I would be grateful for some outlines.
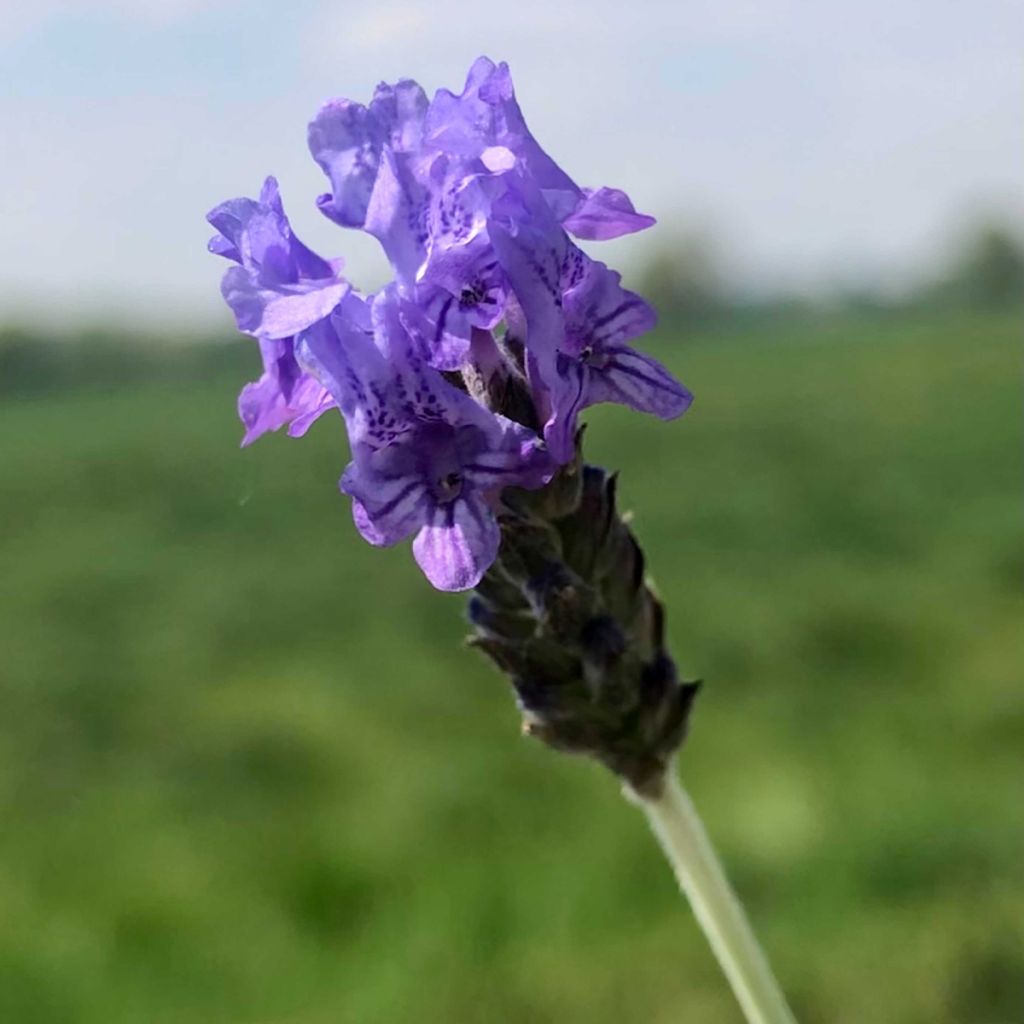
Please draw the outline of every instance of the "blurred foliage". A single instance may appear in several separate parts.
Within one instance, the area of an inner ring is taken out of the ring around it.
[[[406,550],[376,551],[358,540],[334,483],[346,457],[340,424],[329,417],[300,442],[274,436],[241,453],[233,396],[255,369],[256,353],[239,342],[245,371],[92,382],[65,393],[8,392],[0,406],[0,1021],[22,1024],[281,1024],[537,1022],[739,1024],[735,1005],[642,820],[599,767],[558,756],[517,736],[517,714],[498,674],[461,644],[461,599],[431,592]],[[622,470],[621,488],[669,611],[671,639],[684,671],[707,681],[680,766],[804,1024],[1013,1024],[1024,1003],[1024,820],[1020,798],[1024,741],[1024,543],[1020,521],[1019,354],[1016,316],[942,313],[655,338],[652,347],[697,393],[693,411],[669,426],[615,408],[590,411],[589,457]]]
[[[639,290],[666,318],[689,323],[704,321],[720,313],[727,307],[726,286],[717,251],[709,236],[695,233],[681,236],[668,243],[654,249],[640,276]]]
[[[729,328],[772,320],[777,322],[820,318],[825,315],[867,316],[936,308],[1003,311],[1024,305],[1024,244],[1013,230],[995,220],[979,223],[967,230],[941,259],[939,270],[899,297],[869,285],[844,286],[838,293],[799,297],[778,293],[755,298],[741,296],[726,275],[720,251],[708,234],[681,235],[655,249],[637,277],[637,290],[656,305],[664,324],[679,327],[707,327],[725,323]]]
[[[1015,235],[997,224],[984,224],[969,233],[945,278],[937,284],[931,294],[937,301],[961,305],[977,309],[1006,309],[1020,304],[1024,298],[1024,247]]]
[[[35,396],[71,390],[79,393],[91,389],[108,390],[112,387],[160,380],[166,383],[192,383],[229,373],[244,374],[248,363],[235,335],[225,338],[194,338],[182,343],[171,343],[165,338],[128,333],[116,334],[97,328],[73,332],[61,337],[45,336],[26,328],[9,326],[0,330],[0,396]]]

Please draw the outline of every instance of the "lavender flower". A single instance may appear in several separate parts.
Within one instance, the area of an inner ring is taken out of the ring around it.
[[[355,524],[366,540],[375,545],[391,545],[415,533],[413,554],[430,581],[440,590],[464,590],[476,585],[497,556],[500,534],[495,514],[498,496],[505,485],[538,486],[554,471],[533,431],[489,411],[449,383],[419,355],[423,339],[416,336],[417,310],[392,286],[376,296],[370,309],[372,336],[367,329],[366,309],[352,300],[301,336],[301,355],[330,390],[345,417],[353,458],[341,479],[341,490],[352,497]]]
[[[580,238],[607,239],[651,227],[655,219],[636,212],[626,193],[616,189],[580,189],[540,146],[529,131],[515,98],[508,67],[481,57],[472,67],[460,95],[441,89],[428,105],[421,87],[410,81],[379,85],[368,107],[348,100],[332,100],[323,106],[309,127],[308,140],[311,153],[330,179],[332,190],[316,200],[323,213],[343,226],[362,228],[379,239],[401,282],[416,281],[430,255],[479,234],[486,216],[485,191],[472,187],[476,178],[516,168],[541,190],[555,218]]]
[[[563,281],[561,339],[553,363],[544,379],[551,396],[551,417],[544,434],[557,458],[565,459],[571,451],[579,411],[602,402],[616,402],[663,419],[673,419],[688,409],[693,397],[660,363],[625,343],[653,328],[657,320],[653,308],[637,295],[621,287],[619,274],[608,269],[606,265],[579,254],[578,280]]]
[[[426,145],[444,152],[483,160],[488,150],[497,147],[511,153],[518,168],[542,190],[554,216],[578,237],[589,239],[609,239],[644,229],[654,224],[654,218],[636,212],[626,193],[616,189],[580,189],[538,144],[530,132],[516,100],[508,66],[504,62],[496,65],[486,57],[480,57],[470,69],[463,92],[457,96],[446,90],[439,90],[426,115],[424,130]]]
[[[505,316],[508,297],[508,285],[503,271],[486,236],[481,234],[466,244],[452,247],[429,264],[415,290],[416,301],[432,328],[434,339],[429,356],[430,364],[440,369],[460,369],[467,361],[474,331],[490,332],[498,329]]]
[[[617,274],[582,253],[568,237],[609,238],[653,224],[618,189],[580,189],[530,134],[516,99],[507,65],[481,58],[472,66],[461,94],[440,90],[431,101],[414,81],[379,85],[368,105],[337,99],[324,105],[309,126],[309,150],[330,180],[330,191],[317,198],[317,207],[336,223],[377,237],[394,268],[395,281],[372,299],[360,298],[338,274],[340,264],[320,259],[293,237],[272,178],[258,200],[233,199],[209,215],[219,232],[210,249],[239,263],[225,274],[223,291],[241,329],[260,339],[264,376],[244,389],[240,401],[248,441],[287,422],[296,435],[328,408],[341,408],[353,458],[341,480],[359,530],[370,543],[387,546],[414,535],[413,553],[431,582],[445,590],[474,588],[499,555],[501,518],[508,515],[508,488],[537,489],[574,458],[579,411],[600,401],[616,401],[669,419],[685,410],[691,396],[661,365],[626,344],[654,325],[654,312],[640,297],[622,288]]]
[[[380,168],[383,152],[404,155],[415,152],[419,147],[427,101],[422,89],[414,82],[403,80],[393,86],[381,83],[368,106],[345,99],[331,100],[323,106],[308,128],[308,143],[311,154],[330,179],[332,190],[318,197],[316,206],[327,216],[344,227],[363,227]]]
[[[244,387],[239,399],[239,414],[246,428],[243,445],[249,444],[262,434],[290,423],[292,436],[301,436],[315,419],[334,404],[326,390],[298,366],[294,356],[294,335],[328,314],[350,288],[338,274],[340,261],[330,263],[315,255],[294,236],[283,210],[276,179],[267,177],[258,200],[239,198],[218,205],[206,217],[219,233],[210,240],[209,250],[240,265],[225,271],[221,292],[233,311],[239,328],[258,337],[265,372],[259,380]]]

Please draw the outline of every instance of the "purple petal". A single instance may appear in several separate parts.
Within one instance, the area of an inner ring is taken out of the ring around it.
[[[582,365],[576,361],[563,356],[558,359],[558,371],[555,377],[548,376],[546,380],[549,396],[550,412],[544,426],[544,438],[554,459],[563,464],[571,460],[575,453],[575,438],[579,413],[594,402],[591,390],[591,378]]]
[[[326,317],[338,304],[350,288],[345,282],[320,283],[311,282],[296,287],[296,291],[272,296],[265,305],[259,332],[270,338],[286,337],[295,335],[314,323]]]
[[[237,263],[241,263],[241,255],[235,245],[220,233],[210,238],[207,248],[210,253],[222,256]]]
[[[238,262],[253,273],[261,285],[271,287],[307,279],[323,279],[337,276],[337,267],[316,255],[295,237],[283,209],[276,179],[269,177],[264,181],[259,200],[242,197],[226,201],[210,211],[206,218],[221,234],[211,239],[208,247],[210,251]]]
[[[447,504],[435,505],[426,524],[417,535],[413,543],[414,557],[433,586],[441,591],[463,591],[475,586],[496,558],[500,542],[500,531],[493,513],[480,494],[473,492]]]
[[[618,189],[603,187],[596,190],[584,188],[582,198],[570,215],[563,220],[563,227],[577,237],[590,240],[608,240],[645,229],[656,223],[653,217],[638,213],[626,193]]]
[[[365,304],[361,304],[361,317],[350,316],[348,308],[355,300],[349,295],[333,316],[303,333],[298,340],[299,359],[336,397],[344,415],[352,443],[379,448],[390,446],[420,425],[475,422],[474,417],[494,417],[463,392],[448,383],[423,355],[424,340],[406,326],[410,317],[429,327],[421,312],[392,285],[374,297],[369,315],[373,333],[367,333]]]
[[[430,364],[427,357],[431,340],[421,333],[431,329],[423,313],[391,284],[375,297],[372,310],[376,345],[385,360],[392,402],[390,412],[393,417],[406,422],[444,422],[450,424],[471,423],[485,430],[494,429],[495,417],[464,392],[450,384]]]
[[[578,287],[586,278],[591,271],[594,261],[588,256],[576,245],[569,240],[566,246],[560,271],[560,287],[563,292],[569,292]]]
[[[308,144],[311,154],[331,182],[331,192],[318,198],[317,205],[326,216],[343,226],[361,227],[365,220],[367,208],[377,175],[384,132],[378,118],[363,105],[342,98],[325,103],[308,127]]]
[[[687,410],[692,402],[692,394],[658,361],[624,345],[605,350],[606,363],[602,369],[592,371],[589,388],[591,404],[606,401],[619,402],[639,411],[653,414],[663,419],[673,419]]]
[[[457,370],[464,366],[469,354],[473,324],[461,307],[458,298],[443,288],[428,285],[417,287],[415,304],[411,303],[399,314],[404,326],[415,343],[420,356],[431,366],[440,370]]]
[[[516,100],[508,66],[504,63],[496,65],[486,57],[480,57],[471,68],[462,94],[456,95],[447,90],[439,90],[428,109],[424,129],[424,143],[446,152],[477,158],[493,147],[503,147],[512,152],[523,169],[543,192],[546,200],[559,220],[570,214],[578,202],[581,193],[578,187],[539,145],[530,132]]]
[[[545,438],[555,459],[566,463],[573,455],[572,436],[576,413],[581,401],[576,381],[567,379],[559,364],[560,349],[565,333],[561,284],[562,269],[569,242],[560,226],[530,210],[529,216],[511,215],[507,224],[495,218],[489,225],[489,233],[503,270],[515,297],[519,310],[510,310],[509,323],[525,322],[525,337],[520,338],[527,347],[529,375],[540,417],[545,423]]]
[[[391,369],[373,341],[368,303],[350,292],[330,317],[320,321],[301,333],[296,340],[296,358],[331,394],[341,409],[353,445],[372,438],[386,444],[388,438],[382,435],[391,429],[393,418],[385,407],[386,399],[385,390],[391,375]]]
[[[596,351],[633,339],[656,326],[657,316],[653,308],[637,294],[622,288],[620,274],[610,270],[602,263],[585,258],[586,264],[581,281],[564,294],[564,308],[566,324],[565,351],[577,356],[584,348]]]
[[[296,362],[291,340],[275,341],[260,339],[260,345],[265,371],[258,381],[246,385],[239,396],[238,411],[246,430],[242,443],[245,447],[263,434],[291,423],[289,433],[293,436],[301,436],[318,416],[335,404],[321,385],[307,374],[303,373]]]
[[[343,99],[333,100],[324,105],[309,126],[307,143],[314,158],[330,179],[332,192],[320,196],[316,203],[323,213],[343,226],[364,227],[370,214],[375,186],[386,154],[410,154],[419,151],[427,101],[422,89],[415,82],[403,80],[393,85],[383,83],[378,86],[369,107]]]
[[[506,433],[501,443],[509,447],[485,448],[466,456],[461,464],[466,479],[472,482],[474,488],[485,492],[509,486],[532,488],[541,486],[549,480],[557,468],[547,451],[533,432],[502,417]]]
[[[353,515],[357,528],[368,542],[377,546],[390,546],[406,538],[428,520],[431,507],[425,485],[420,477],[414,474],[386,477],[356,458],[346,469],[339,483],[340,491],[353,497]]]
[[[308,384],[303,385],[304,389],[308,389],[301,403],[301,407],[306,410],[295,417],[289,426],[288,433],[290,437],[300,437],[304,435],[318,418],[326,412],[337,407],[337,403],[329,391],[311,377]]]
[[[467,243],[442,248],[434,246],[420,276],[420,285],[438,285],[446,294],[454,297],[454,313],[461,313],[469,325],[489,330],[497,326],[504,317],[507,281],[486,231],[477,234]]]
[[[432,181],[426,212],[426,225],[429,253],[427,266],[454,247],[460,248],[469,244],[484,231],[490,207],[489,197],[480,184],[481,175],[467,172],[458,166],[439,181]]]
[[[373,523],[363,504],[353,497],[351,510],[354,524],[361,535],[367,542],[374,546],[386,546],[385,536]]]
[[[387,144],[396,152],[412,152],[420,147],[423,131],[423,121],[429,104],[424,91],[415,81],[404,79],[393,85],[382,83],[378,85],[368,108],[377,119]]]
[[[494,107],[480,98],[480,89],[498,73],[498,67],[486,57],[480,57],[474,62],[467,76],[463,92],[457,95],[446,89],[439,89],[430,104],[424,124],[424,141],[445,152],[474,157],[490,146],[496,145],[499,129],[496,125]]]
[[[222,281],[222,295],[234,313],[239,330],[272,339],[280,339],[295,335],[328,315],[334,309],[349,290],[347,282],[336,279],[309,281],[288,285],[281,285],[274,289],[261,286],[254,272],[241,267],[232,267],[226,271]]]
[[[426,255],[427,230],[425,225],[429,196],[425,188],[417,180],[407,160],[387,149],[383,152],[373,190],[365,211],[365,230],[379,240],[400,281],[411,284]]]
[[[553,358],[559,346],[563,331],[561,284],[561,269],[568,241],[564,232],[536,199],[509,194],[495,209],[496,216],[490,221],[488,231],[498,260],[526,321],[527,335],[523,340],[530,350],[543,358]],[[520,200],[521,208],[515,209]]]

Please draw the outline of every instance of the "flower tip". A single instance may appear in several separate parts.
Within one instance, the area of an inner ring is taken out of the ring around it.
[[[467,84],[473,81],[477,78],[485,78],[492,74],[501,67],[508,67],[503,63],[500,65],[496,64],[492,59],[485,55],[480,55],[473,63],[470,68],[467,78]]]
[[[684,386],[680,384],[678,399],[674,406],[668,408],[658,417],[666,421],[674,420],[686,413],[693,403],[694,397],[692,393]]]
[[[354,524],[357,530],[364,539],[373,546],[379,547],[388,546],[386,537],[373,523],[364,505],[357,499],[353,497],[351,510]],[[347,493],[345,487],[346,478],[344,474],[339,483],[339,488],[343,493]]]
[[[262,184],[259,203],[276,208],[280,207],[280,190],[278,181],[274,175],[267,175]]]
[[[221,234],[217,234],[210,238],[207,244],[207,249],[210,253],[224,257],[237,262],[241,262],[241,257],[236,246]]]

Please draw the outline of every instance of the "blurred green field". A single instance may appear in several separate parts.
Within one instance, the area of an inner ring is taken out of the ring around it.
[[[523,740],[503,681],[479,655],[462,649],[461,598],[432,593],[405,549],[377,552],[358,540],[334,483],[345,461],[341,426],[331,417],[300,443],[276,436],[240,453],[233,403],[240,380],[221,374],[199,385],[158,381],[31,398],[5,397],[0,415],[0,1021],[15,1024],[263,1024],[544,1022],[737,1024],[741,1018],[641,819],[600,769]],[[698,395],[691,413],[669,425],[610,408],[590,413],[589,459],[622,469],[622,490],[669,610],[671,642],[686,673],[707,680],[680,765],[803,1024],[1018,1024],[1024,1020],[1024,541],[1021,525],[1019,324],[1015,316],[914,316],[661,340],[657,349]]]

